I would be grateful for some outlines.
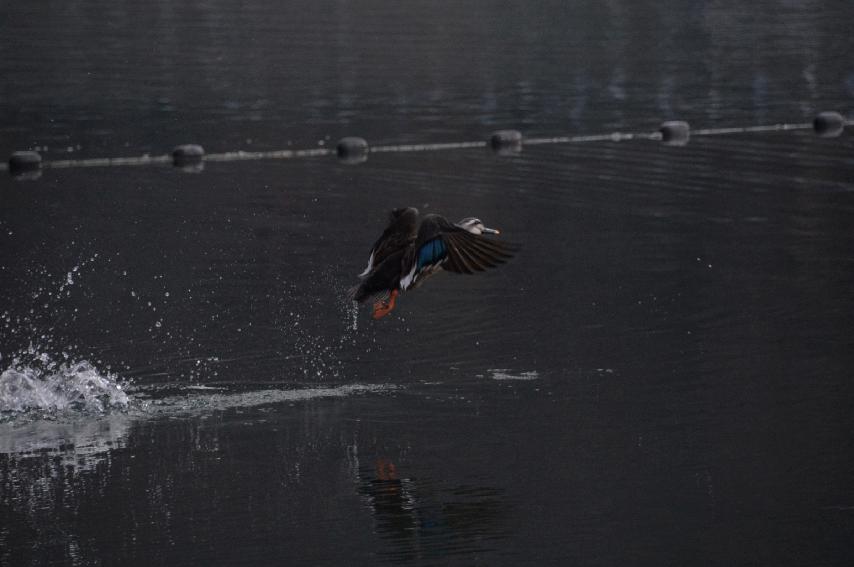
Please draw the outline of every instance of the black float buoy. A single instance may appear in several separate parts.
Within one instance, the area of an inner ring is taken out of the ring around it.
[[[814,119],[813,124],[815,133],[819,136],[827,138],[838,137],[843,132],[845,125],[845,119],[840,113],[832,111],[820,112]]]
[[[520,131],[516,130],[502,130],[491,133],[490,141],[490,145],[498,154],[509,154],[521,152],[523,136]]]
[[[8,163],[9,170],[12,175],[21,178],[34,179],[40,176],[42,163],[42,159],[39,153],[35,151],[16,151],[10,157]]]
[[[688,122],[684,121],[665,121],[661,126],[659,130],[662,138],[662,142],[668,145],[679,146],[683,146],[687,144],[690,138],[690,126]]]
[[[369,147],[368,143],[364,138],[356,137],[346,137],[339,140],[336,147],[337,156],[343,163],[354,164],[361,163],[367,160],[367,155],[369,151]]]
[[[202,164],[205,153],[202,146],[195,144],[187,144],[178,146],[172,151],[173,165],[186,170],[197,171],[202,169],[198,166]]]

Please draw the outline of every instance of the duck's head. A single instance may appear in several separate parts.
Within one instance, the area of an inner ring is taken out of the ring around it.
[[[471,233],[479,235],[486,233],[491,234],[500,234],[499,230],[486,227],[480,219],[473,217],[467,217],[455,224],[458,226],[466,230]]]
[[[391,222],[395,222],[399,220],[404,218],[411,219],[417,219],[419,212],[417,208],[411,207],[406,207],[404,208],[397,208],[392,210],[389,217]]]

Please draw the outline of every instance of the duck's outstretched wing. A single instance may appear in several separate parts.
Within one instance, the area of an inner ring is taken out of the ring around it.
[[[416,241],[405,256],[400,287],[405,290],[414,286],[422,275],[431,273],[439,268],[455,273],[470,274],[500,265],[510,259],[517,250],[517,246],[480,235],[473,234],[451,223],[437,215],[428,215],[422,220]]]
[[[444,270],[457,273],[470,274],[503,264],[512,257],[517,250],[517,246],[480,235],[469,233],[461,228],[453,232],[443,234],[442,238],[448,247],[447,260],[442,266]]]
[[[368,276],[390,256],[407,248],[416,240],[418,233],[418,220],[419,214],[418,210],[412,207],[395,209],[390,212],[388,225],[382,234],[371,248],[367,268],[358,276],[364,278]]]

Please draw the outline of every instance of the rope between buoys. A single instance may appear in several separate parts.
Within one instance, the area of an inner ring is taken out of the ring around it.
[[[240,150],[228,152],[205,154],[198,161],[220,162],[321,157],[336,154],[335,149],[325,148],[264,151],[248,151]],[[77,167],[96,167],[137,166],[173,163],[173,156],[167,154],[155,156],[146,155],[134,157],[94,158],[78,159],[46,160],[41,164],[45,168],[63,169]],[[662,140],[662,132],[615,132],[603,134],[568,136],[523,138],[520,145],[524,146],[605,142],[617,142],[633,140]],[[456,142],[412,144],[388,144],[369,147],[366,153],[396,153],[419,152],[478,148],[488,147],[491,142],[485,141]],[[690,137],[725,135],[747,133],[758,133],[813,129],[813,123],[778,123],[778,124],[738,127],[703,128],[690,131]],[[7,170],[10,166],[6,163],[0,163],[0,170]],[[845,125],[853,125],[854,121],[846,120]]]

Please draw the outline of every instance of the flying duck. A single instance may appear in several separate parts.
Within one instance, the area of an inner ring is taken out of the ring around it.
[[[418,287],[429,277],[442,270],[465,274],[472,274],[508,261],[516,250],[514,246],[489,238],[485,234],[499,234],[498,230],[486,227],[479,218],[467,217],[454,224],[438,214],[420,215],[416,208],[408,207],[391,210],[388,225],[372,247],[366,269],[358,276],[363,279],[360,284],[351,289],[351,298],[360,304],[375,298],[372,317],[379,320],[393,310],[397,296],[402,292]]]

